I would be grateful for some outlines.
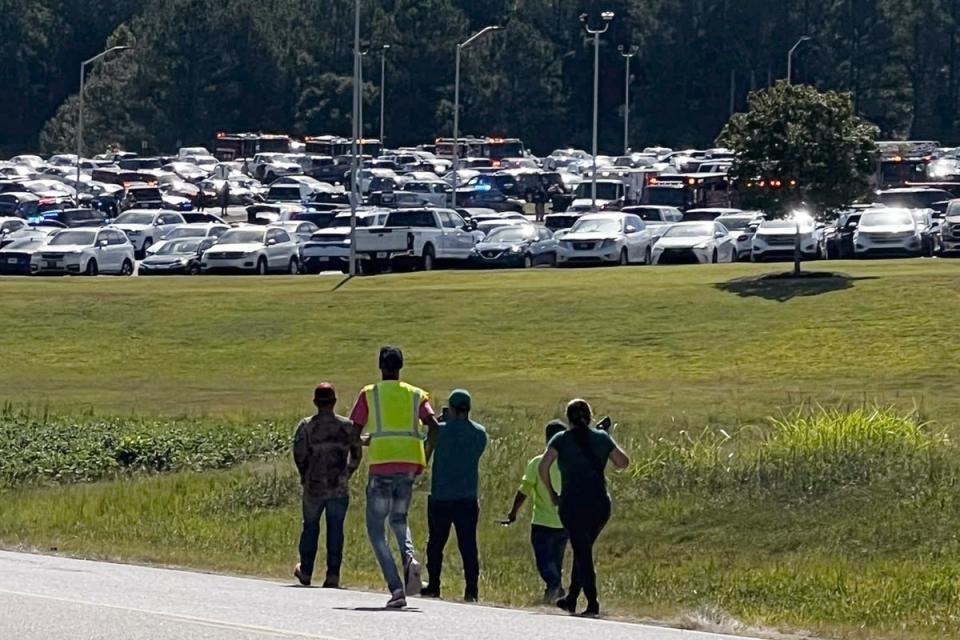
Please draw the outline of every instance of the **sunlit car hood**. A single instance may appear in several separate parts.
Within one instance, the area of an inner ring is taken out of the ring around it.
[[[528,245],[531,241],[513,241],[509,242],[481,242],[477,243],[476,248],[478,251],[483,250],[492,250],[507,251],[514,247],[523,247]]]
[[[83,252],[81,251],[92,249],[91,245],[49,245],[49,244],[42,247],[42,251],[48,251],[52,253],[66,253]]]
[[[20,239],[12,242],[1,249],[0,248],[0,253],[7,251],[23,253],[27,253],[34,252],[46,246],[43,239]]]
[[[142,264],[152,265],[153,264],[166,264],[179,263],[181,260],[196,257],[196,253],[187,253],[185,254],[175,254],[153,255],[149,256],[142,261]]]
[[[251,243],[217,244],[209,249],[210,252],[251,252],[261,250],[265,248],[264,244],[260,242],[253,242]]]
[[[911,225],[877,225],[873,226],[861,224],[857,230],[865,233],[888,234],[894,234],[915,233],[915,227]]]
[[[599,241],[611,239],[615,240],[619,238],[619,234],[608,232],[570,232],[565,235],[563,239],[570,241]]]
[[[773,236],[796,235],[796,228],[759,228],[755,235],[760,236]],[[807,229],[801,228],[800,233],[801,236],[808,236],[813,234],[813,229],[805,228]]]
[[[704,236],[682,237],[662,237],[656,242],[655,247],[663,249],[670,248],[692,248],[698,245],[709,242],[714,239],[710,236],[706,235]]]
[[[125,231],[144,231],[154,227],[150,224],[141,224],[123,223],[121,224],[117,224],[111,225],[116,228]]]

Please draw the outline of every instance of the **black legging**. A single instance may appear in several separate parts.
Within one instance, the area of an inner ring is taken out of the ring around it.
[[[598,600],[593,552],[593,546],[611,516],[611,505],[609,497],[587,501],[576,501],[571,504],[561,501],[559,513],[563,525],[568,532],[573,555],[573,563],[571,581],[568,595],[569,601],[575,604],[582,590],[588,601],[588,607],[597,608]]]

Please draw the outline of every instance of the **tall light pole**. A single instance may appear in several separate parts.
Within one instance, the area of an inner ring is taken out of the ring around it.
[[[456,208],[458,182],[459,134],[459,92],[461,51],[478,38],[489,32],[500,30],[502,27],[493,24],[482,29],[463,42],[456,45],[455,69],[455,91],[453,140],[453,179],[452,206]]]
[[[629,154],[629,126],[630,104],[630,66],[631,60],[640,49],[636,46],[625,47],[621,44],[617,49],[625,60],[625,87],[624,110],[624,155]]]
[[[380,139],[381,149],[383,148],[385,135],[384,131],[385,113],[385,63],[387,51],[391,48],[391,44],[381,46],[381,67],[380,90],[380,131],[379,135]]]
[[[361,50],[359,54],[358,77],[359,90],[358,103],[358,114],[359,123],[358,127],[359,133],[358,149],[362,168],[364,128],[363,115],[363,59],[367,54],[368,50]]]
[[[81,160],[83,149],[83,122],[84,102],[85,70],[86,66],[115,51],[120,51],[130,49],[131,47],[123,45],[112,47],[81,63],[80,70],[80,79],[77,132],[77,139],[76,180],[77,182],[75,190],[77,198],[79,199],[79,195],[81,172]]]
[[[350,240],[350,254],[349,275],[353,278],[357,273],[356,246],[356,238],[357,208],[359,195],[358,182],[359,165],[358,152],[358,118],[360,89],[359,85],[360,51],[360,0],[355,0],[354,48],[353,53],[354,61],[353,84],[352,129],[353,133],[351,171],[351,188],[350,205],[351,209]]]
[[[795,52],[801,44],[812,39],[810,36],[803,35],[805,36],[800,37],[794,46],[789,50],[787,58],[787,84],[792,85],[792,59]]]
[[[600,14],[604,26],[598,29],[591,29],[589,22],[589,15],[585,13],[580,15],[580,19],[587,33],[593,36],[594,44],[593,120],[592,133],[592,197],[592,212],[597,210],[596,200],[597,168],[596,158],[598,151],[597,146],[598,140],[598,101],[599,87],[598,83],[599,71],[599,51],[600,35],[606,32],[615,15],[613,11],[605,11]]]

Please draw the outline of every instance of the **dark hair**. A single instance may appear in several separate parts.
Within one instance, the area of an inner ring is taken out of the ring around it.
[[[566,424],[559,420],[553,420],[546,425],[545,432],[546,441],[549,443],[557,434],[566,431]]]
[[[566,413],[573,439],[581,449],[587,449],[589,446],[589,441],[590,435],[589,430],[592,418],[592,410],[589,404],[585,400],[579,399],[574,399],[567,404]]]
[[[399,347],[391,346],[385,346],[381,348],[379,356],[379,366],[381,370],[394,371],[400,371],[403,367],[403,353]]]

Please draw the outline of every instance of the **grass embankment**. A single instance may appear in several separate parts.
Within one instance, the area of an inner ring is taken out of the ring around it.
[[[148,432],[181,453],[159,456],[173,469],[207,469],[258,458],[272,446],[246,446],[231,436],[249,429],[255,442],[283,441],[283,425],[307,411],[308,387],[323,377],[339,382],[345,401],[372,376],[380,342],[397,342],[407,349],[410,379],[441,394],[461,384],[474,390],[479,417],[493,436],[483,468],[481,536],[484,597],[505,604],[533,605],[538,587],[523,526],[504,530],[493,522],[508,506],[524,462],[541,447],[541,427],[571,395],[584,395],[621,423],[618,434],[635,456],[635,470],[612,481],[617,513],[602,541],[601,579],[605,606],[616,613],[676,620],[689,611],[720,611],[755,625],[792,627],[862,637],[946,637],[960,634],[957,478],[959,456],[941,434],[903,416],[913,409],[953,433],[960,411],[955,393],[960,345],[951,339],[958,304],[957,263],[918,262],[841,265],[851,277],[801,285],[740,280],[765,270],[754,266],[476,274],[450,273],[355,281],[332,293],[333,279],[237,279],[0,281],[0,315],[12,326],[26,327],[16,345],[16,364],[0,368],[0,396],[68,413],[51,430],[35,419],[8,426],[0,455],[16,457],[23,443],[50,439],[88,452],[108,431],[113,442]],[[103,482],[53,488],[29,484],[0,493],[0,542],[9,545],[286,577],[294,560],[298,513],[295,477],[287,460],[249,462],[233,469],[143,477],[152,466],[102,462],[119,448],[103,446],[92,474],[71,472],[59,481],[104,477]],[[348,516],[347,582],[381,588],[362,527],[362,481],[356,479],[354,507]],[[893,414],[810,414],[775,423],[763,417],[808,400],[853,406],[872,401],[898,406]],[[226,459],[196,454],[205,444],[175,416],[189,415],[201,435],[225,429]],[[79,408],[173,417],[102,419],[79,415]],[[414,536],[423,547],[425,498],[422,486],[415,500]],[[449,563],[448,594],[458,595],[456,552]],[[19,478],[50,482],[56,473],[21,471]],[[71,426],[93,437],[60,438]],[[254,426],[272,415],[279,431]]]

